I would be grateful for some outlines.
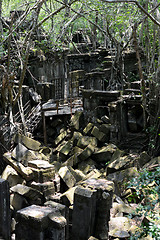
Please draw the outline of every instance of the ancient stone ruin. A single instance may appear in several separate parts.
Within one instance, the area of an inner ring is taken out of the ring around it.
[[[127,218],[126,215],[134,212],[135,204],[129,204],[125,199],[132,194],[133,189],[126,189],[125,183],[138,174],[137,170],[153,163],[159,164],[159,157],[151,159],[146,152],[148,137],[143,131],[144,124],[142,104],[142,98],[139,92],[140,82],[136,81],[124,84],[120,89],[108,90],[109,80],[112,73],[111,65],[112,65],[114,49],[99,49],[91,53],[85,52],[81,54],[70,53],[66,49],[60,58],[57,53],[53,53],[46,59],[39,53],[31,53],[29,60],[31,75],[27,75],[23,89],[23,114],[19,114],[19,106],[15,109],[14,118],[17,126],[11,132],[11,127],[5,118],[1,119],[0,129],[2,141],[2,145],[0,149],[1,157],[0,167],[1,171],[0,188],[0,235],[5,239],[27,240],[31,239],[42,240],[89,240],[128,239],[136,231],[135,222],[136,217],[132,219]],[[124,57],[124,67],[126,75],[137,71],[136,67],[135,52],[129,52]],[[31,76],[35,76],[39,80],[36,84]]]

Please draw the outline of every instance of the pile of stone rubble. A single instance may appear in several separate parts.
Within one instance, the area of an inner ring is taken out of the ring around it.
[[[82,112],[76,112],[71,119],[68,129],[62,129],[59,134],[54,140],[51,148],[42,145],[40,142],[19,134],[15,138],[15,147],[12,152],[5,153],[3,159],[7,165],[0,178],[8,180],[10,189],[10,200],[12,223],[12,233],[15,234],[17,240],[24,239],[49,239],[60,240],[67,239],[80,240],[97,239],[101,240],[110,238],[127,239],[137,230],[136,220],[127,218],[126,215],[134,212],[136,204],[129,204],[123,201],[128,196],[132,194],[131,189],[126,189],[126,183],[139,174],[136,168],[141,168],[150,163],[150,158],[148,154],[144,152],[140,154],[126,153],[113,144],[109,143],[110,125],[108,117],[104,116],[95,123],[89,123],[85,125]],[[154,161],[158,163],[159,158],[152,159],[151,165]]]

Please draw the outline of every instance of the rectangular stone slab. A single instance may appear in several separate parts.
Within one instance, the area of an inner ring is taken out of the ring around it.
[[[33,179],[34,175],[33,172],[30,167],[25,167],[20,163],[17,161],[12,159],[11,157],[11,153],[8,152],[3,155],[3,159],[7,162],[7,164],[11,165],[14,169],[28,181]]]

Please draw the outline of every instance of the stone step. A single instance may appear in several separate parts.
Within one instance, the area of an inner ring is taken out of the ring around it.
[[[130,83],[130,88],[136,89],[140,89],[141,81],[135,81]]]
[[[136,95],[141,95],[141,93],[140,89],[125,89],[124,92],[124,94],[127,94],[125,95],[130,94],[132,93]]]

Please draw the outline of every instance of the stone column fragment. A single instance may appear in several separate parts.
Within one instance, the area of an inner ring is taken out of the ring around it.
[[[92,235],[94,228],[95,217],[96,197],[96,190],[86,189],[82,187],[77,187],[74,194],[74,203],[72,221],[72,239],[81,240],[88,240],[88,238]]]
[[[9,186],[8,181],[1,179],[0,180],[0,234],[5,240],[9,240],[11,237],[11,218],[10,205],[10,201]]]

